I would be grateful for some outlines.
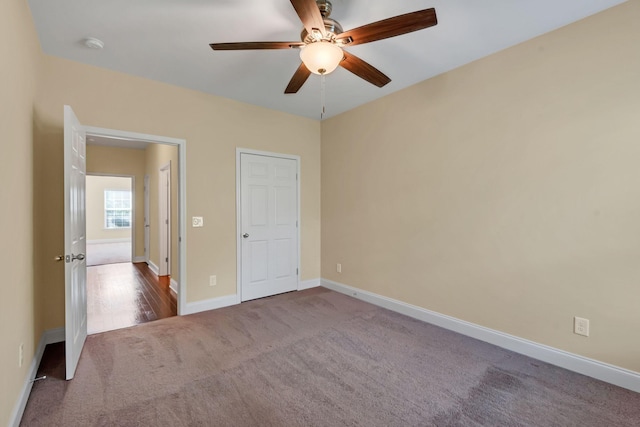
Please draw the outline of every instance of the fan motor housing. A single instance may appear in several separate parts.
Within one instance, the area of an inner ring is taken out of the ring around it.
[[[332,9],[332,5],[330,1],[328,0],[316,0],[316,3],[320,11],[323,18],[327,18],[330,16]]]
[[[327,35],[324,39],[334,40],[337,35],[343,32],[342,26],[335,20],[330,18],[329,17],[332,11],[332,3],[327,0],[316,0],[317,5],[323,18],[325,28]],[[316,41],[308,32],[306,29],[303,29],[301,33],[301,40],[305,43],[310,43]]]
[[[343,32],[342,26],[335,20],[330,18],[325,17],[323,20],[325,28],[327,35],[326,39],[334,40],[337,35]],[[315,41],[313,37],[309,34],[307,30],[303,28],[301,35],[301,40],[305,43],[309,43]]]

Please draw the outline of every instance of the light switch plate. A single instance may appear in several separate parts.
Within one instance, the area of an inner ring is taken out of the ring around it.
[[[196,216],[192,217],[192,227],[203,227],[203,217],[194,217]]]

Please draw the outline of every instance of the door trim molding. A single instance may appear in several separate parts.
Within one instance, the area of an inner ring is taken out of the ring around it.
[[[187,277],[186,260],[187,254],[186,197],[186,171],[187,167],[186,160],[187,156],[186,151],[186,140],[177,138],[168,137],[125,131],[88,126],[84,126],[87,135],[100,136],[120,139],[125,140],[132,140],[153,143],[157,143],[177,146],[178,150],[178,251],[178,274],[179,278],[177,290],[178,298],[177,311],[178,315],[183,315],[186,311]]]
[[[236,150],[236,268],[236,304],[241,303],[242,296],[241,291],[242,273],[241,233],[241,197],[240,193],[241,187],[240,160],[242,154],[248,154],[294,160],[296,161],[296,168],[297,178],[296,182],[297,206],[297,227],[296,232],[297,244],[298,274],[297,276],[298,290],[300,285],[300,278],[302,274],[301,259],[301,206],[300,190],[301,177],[300,156],[280,153],[263,151],[237,147]]]

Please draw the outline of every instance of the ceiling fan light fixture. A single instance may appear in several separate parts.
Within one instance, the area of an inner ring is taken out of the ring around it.
[[[333,43],[328,41],[321,41],[308,44],[301,49],[300,54],[300,58],[307,68],[310,71],[315,74],[322,75],[328,74],[335,70],[344,57],[344,54],[341,48]]]

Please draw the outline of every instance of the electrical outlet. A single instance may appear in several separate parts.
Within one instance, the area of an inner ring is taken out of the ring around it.
[[[340,273],[341,273],[342,269],[341,265],[339,262],[337,265],[337,272]]]
[[[209,286],[212,287],[217,285],[217,276],[215,275],[211,275],[210,277]]]
[[[574,317],[574,333],[580,335],[588,337],[589,335],[589,320],[584,318],[576,317]]]
[[[192,216],[192,227],[203,227],[203,217],[198,217],[194,216],[193,218]]]
[[[21,367],[23,366],[24,358],[24,345],[22,342],[19,346],[19,355],[18,366]]]

